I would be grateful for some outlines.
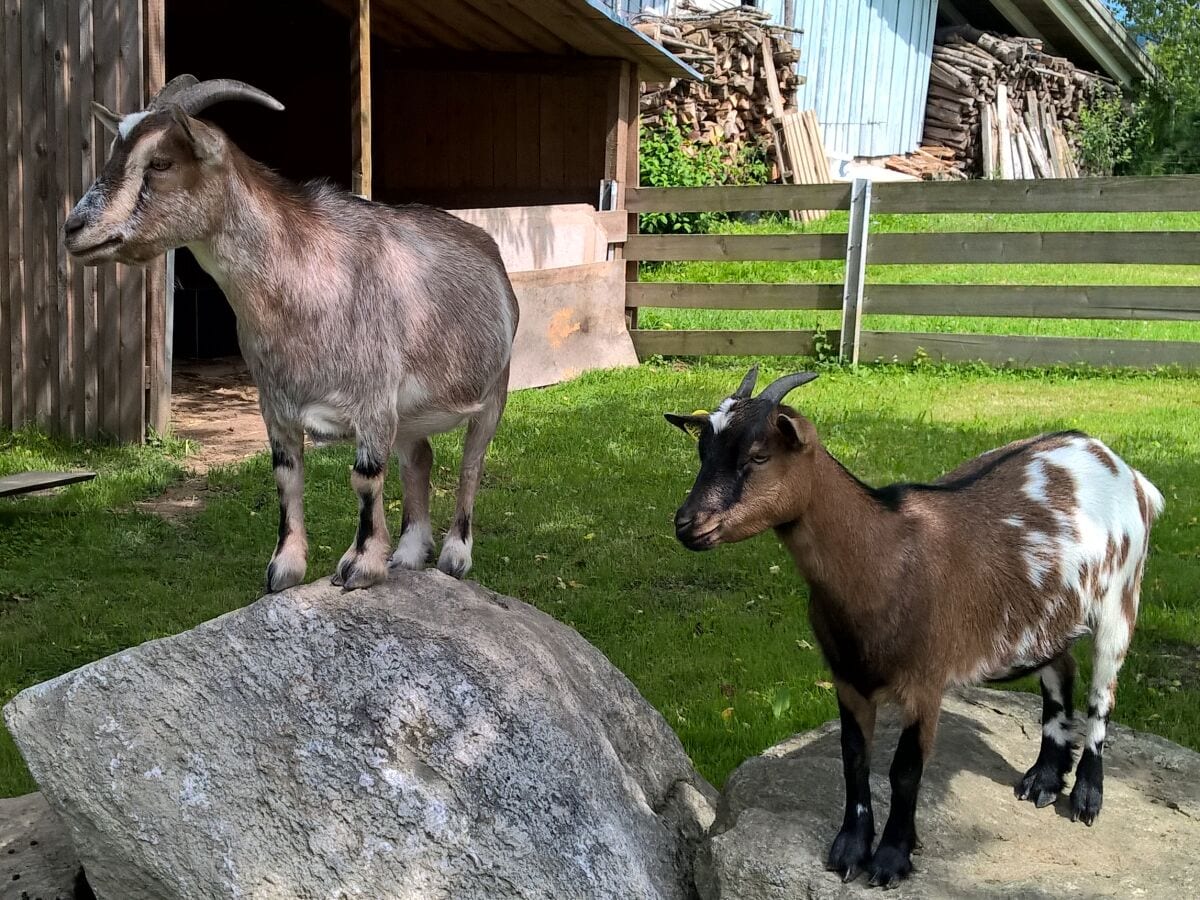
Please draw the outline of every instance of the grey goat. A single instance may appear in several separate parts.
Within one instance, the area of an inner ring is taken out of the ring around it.
[[[350,590],[384,580],[391,550],[382,494],[389,451],[395,452],[405,475],[402,532],[392,565],[421,568],[434,550],[429,508],[432,451],[428,437],[467,423],[456,510],[438,561],[438,569],[460,578],[471,566],[473,508],[486,451],[505,408],[512,343],[518,320],[517,302],[496,244],[484,231],[441,210],[417,205],[395,207],[367,201],[321,183],[295,185],[247,157],[217,128],[192,116],[223,100],[247,100],[281,111],[281,103],[250,85],[226,79],[203,81],[186,74],[169,82],[144,110],[122,116],[94,103],[95,114],[115,135],[108,162],[64,224],[65,246],[74,258],[90,266],[112,261],[142,265],[169,250],[186,246],[220,286],[236,313],[241,349],[260,392],[280,501],[279,539],[266,573],[269,592],[302,582],[308,561],[303,511],[303,442],[305,431],[316,440],[352,437],[358,446],[350,480],[361,502],[357,536],[338,564],[332,580]]]

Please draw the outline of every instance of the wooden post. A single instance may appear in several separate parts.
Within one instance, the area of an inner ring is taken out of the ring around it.
[[[147,362],[149,374],[146,421],[158,434],[165,434],[170,430],[171,366],[171,332],[168,326],[170,319],[169,309],[173,303],[173,278],[167,276],[172,264],[164,259],[159,259],[146,268],[146,292]],[[165,0],[145,0],[144,26],[146,94],[147,100],[155,96],[165,83]]]
[[[639,153],[640,131],[640,80],[637,66],[628,64],[622,68],[626,75],[622,89],[623,99],[621,120],[625,136],[626,159],[625,164],[625,186],[640,187],[640,164]],[[635,260],[626,263],[626,282],[637,282],[639,275],[639,263]],[[638,308],[626,306],[627,327],[631,330],[636,330],[638,325]],[[639,214],[631,213],[628,217],[627,234],[632,235],[638,233]],[[624,198],[624,188],[622,188],[622,202]]]
[[[370,0],[356,0],[356,13],[352,28],[353,51],[351,64],[353,100],[352,111],[352,166],[351,191],[369,199],[372,195],[371,83],[371,68],[370,45],[371,39]]]
[[[861,326],[871,194],[871,183],[869,179],[855,178],[852,188],[849,230],[848,229],[843,302],[843,311],[840,342],[839,361],[857,365],[859,361]]]

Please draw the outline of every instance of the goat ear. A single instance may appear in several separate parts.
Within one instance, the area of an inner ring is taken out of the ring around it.
[[[211,160],[219,157],[221,149],[221,141],[217,133],[210,127],[201,121],[190,117],[178,105],[170,105],[170,112],[173,120],[180,128],[188,139],[196,158],[201,161]]]
[[[694,438],[698,439],[700,430],[703,424],[708,420],[708,416],[699,414],[686,415],[682,415],[670,413],[663,413],[666,420]]]
[[[119,114],[115,113],[99,102],[91,101],[91,107],[93,116],[100,121],[107,131],[114,135],[118,135],[120,123],[123,117]]]
[[[800,422],[785,414],[777,414],[775,424],[786,446],[792,449],[798,449],[804,446],[805,440]]]

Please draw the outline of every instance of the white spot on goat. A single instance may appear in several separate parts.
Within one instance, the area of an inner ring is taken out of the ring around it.
[[[1066,717],[1064,713],[1059,713],[1050,721],[1044,724],[1042,731],[1044,737],[1048,738],[1059,746],[1065,746],[1070,743],[1070,734]]]
[[[127,139],[139,123],[149,115],[149,111],[141,111],[129,114],[123,117],[119,124],[119,134],[122,139]]]
[[[736,398],[731,397],[724,400],[716,411],[710,415],[710,422],[713,428],[714,433],[718,433],[729,424],[733,407],[738,402]]]

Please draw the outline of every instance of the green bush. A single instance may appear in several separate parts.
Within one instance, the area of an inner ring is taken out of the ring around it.
[[[641,127],[639,148],[641,185],[655,187],[692,187],[726,185],[762,184],[768,180],[769,172],[763,148],[757,144],[748,144],[731,156],[723,152],[720,146],[688,140],[673,117],[667,115],[658,128]],[[640,218],[640,230],[645,233],[692,233],[710,231],[713,225],[726,217],[718,213],[645,213]]]
[[[1080,109],[1080,118],[1075,134],[1081,168],[1088,175],[1109,175],[1132,159],[1135,136],[1135,119],[1125,107],[1119,95],[1099,97]]]

